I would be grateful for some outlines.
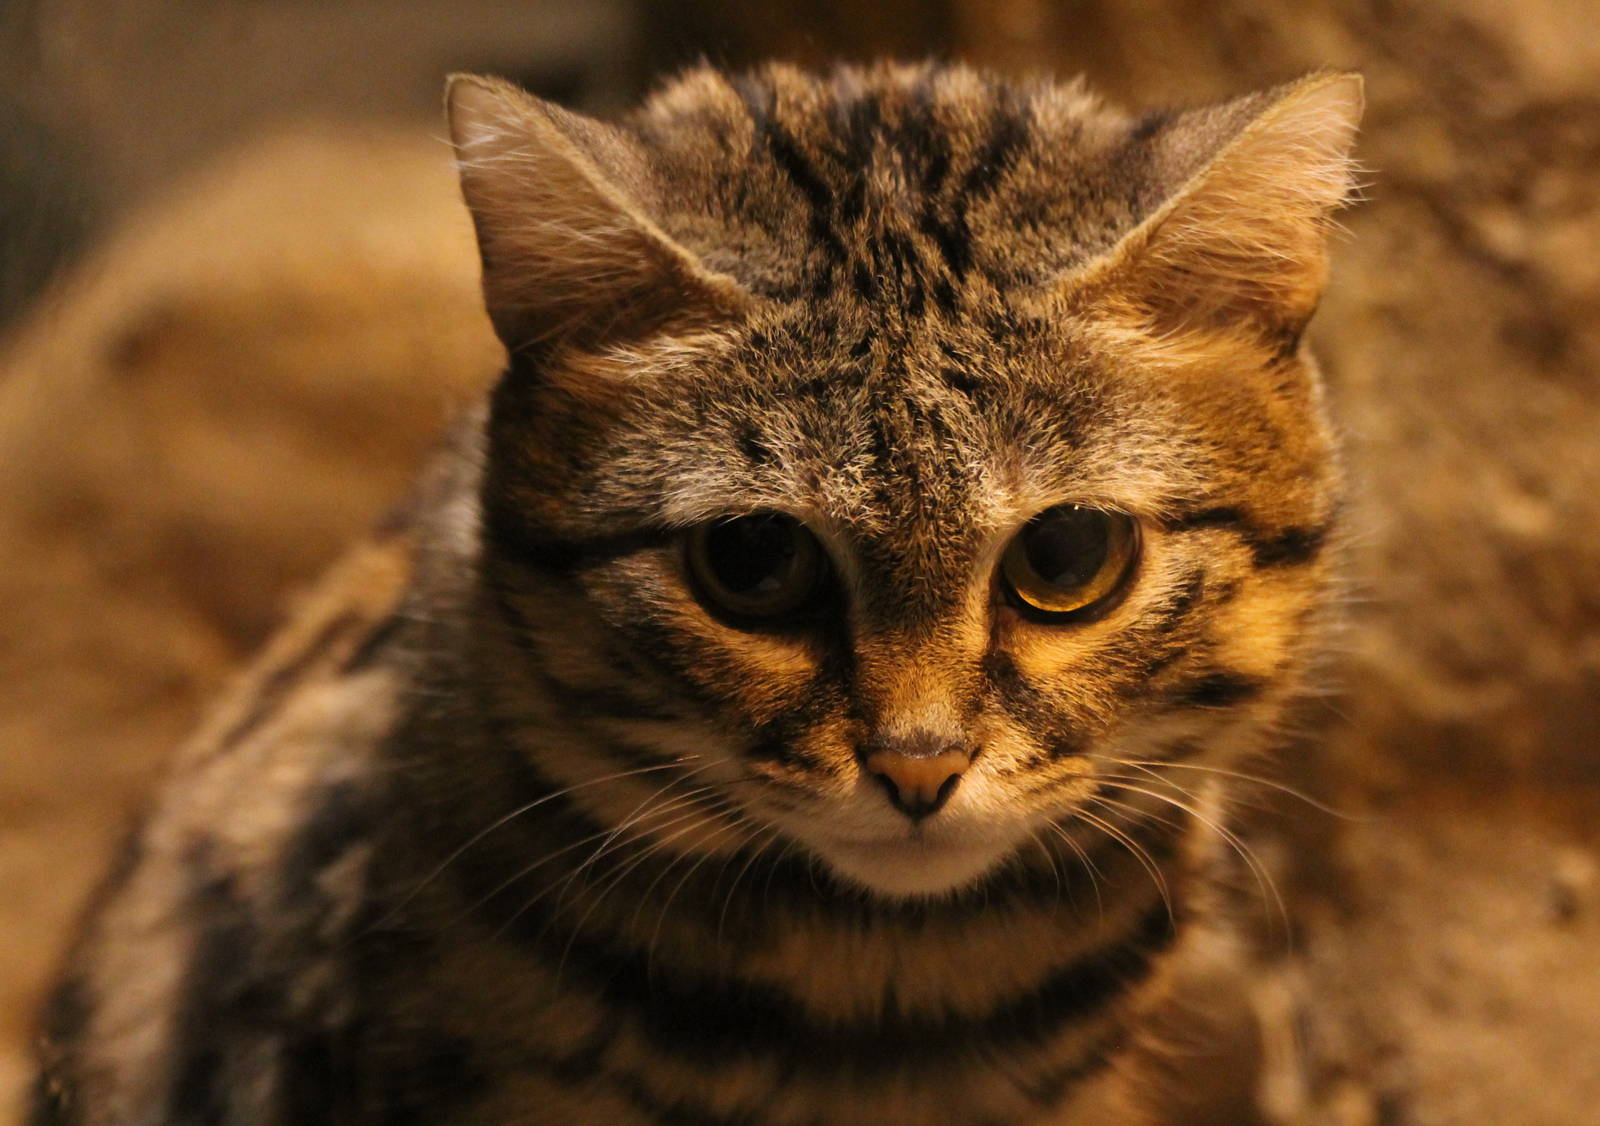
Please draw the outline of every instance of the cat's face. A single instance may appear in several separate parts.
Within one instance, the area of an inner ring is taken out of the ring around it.
[[[1108,776],[1148,787],[1138,763],[1203,762],[1269,716],[1298,679],[1305,631],[1322,579],[1313,541],[1329,518],[1333,473],[1304,368],[1235,352],[1175,365],[1116,348],[1086,315],[1011,314],[990,325],[948,323],[908,337],[810,312],[783,316],[656,357],[648,346],[606,360],[633,373],[630,390],[602,408],[579,398],[507,443],[560,442],[568,476],[540,523],[565,542],[614,541],[570,572],[603,632],[585,641],[647,678],[664,677],[720,732],[700,749],[730,763],[711,777],[762,780],[729,789],[747,815],[804,844],[850,880],[889,894],[935,893],[965,884],[1074,811],[1108,813],[1100,798],[1139,802],[1135,792],[1098,788]]]
[[[799,288],[703,275],[678,243],[597,322],[516,365],[497,393],[491,424],[485,514],[492,583],[519,553],[554,577],[544,586],[517,585],[552,682],[610,676],[618,688],[675,699],[672,719],[615,724],[655,755],[686,755],[744,825],[801,846],[849,882],[892,897],[937,894],[968,885],[1046,832],[1114,828],[1136,810],[1162,815],[1163,779],[1245,749],[1301,684],[1321,591],[1337,482],[1313,373],[1294,343],[1318,284],[1272,263],[1265,278],[1230,279],[1217,293],[1192,274],[1209,250],[1187,223],[1220,222],[1206,210],[1239,192],[1188,189],[1196,216],[1171,206],[1111,251],[1058,278],[1023,269],[970,277],[928,223],[929,199],[908,191],[892,134],[886,141],[898,173],[866,190],[867,203],[825,238],[814,221],[794,237],[824,242],[835,263]],[[738,274],[734,243],[772,260],[771,223],[708,233],[704,215],[678,221],[678,239]],[[1003,194],[983,228],[1036,240],[1035,215]],[[635,268],[667,237],[647,223],[609,269]],[[549,311],[513,305],[496,316],[509,339]],[[494,235],[479,215],[495,311]],[[702,310],[679,321],[675,310],[705,285]],[[887,130],[893,82],[871,118]],[[824,190],[790,167],[801,197]],[[1242,245],[1232,228],[1217,254]]]

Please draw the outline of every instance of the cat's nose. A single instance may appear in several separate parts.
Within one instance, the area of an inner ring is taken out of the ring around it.
[[[923,734],[907,738],[878,741],[865,756],[865,767],[884,787],[892,803],[915,822],[936,812],[945,805],[972,761],[973,755],[968,747]]]

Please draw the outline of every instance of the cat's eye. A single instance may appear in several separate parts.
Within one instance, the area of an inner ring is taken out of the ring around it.
[[[1065,504],[1050,508],[1031,519],[1006,548],[1000,565],[1002,585],[1013,604],[1032,617],[1053,622],[1084,621],[1109,608],[1121,596],[1133,571],[1139,551],[1138,523],[1124,514]]]
[[[806,608],[817,597],[826,573],[825,553],[813,535],[795,519],[779,513],[760,513],[711,521],[691,529],[686,538],[686,563],[697,594],[711,608],[745,621],[769,621],[785,618]]]

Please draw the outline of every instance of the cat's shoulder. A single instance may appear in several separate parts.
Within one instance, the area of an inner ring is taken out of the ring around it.
[[[293,1023],[339,988],[331,963],[357,920],[374,839],[383,830],[384,778],[376,754],[406,697],[404,662],[395,636],[403,630],[414,555],[410,528],[397,528],[351,551],[302,602],[299,611],[254,665],[242,675],[195,739],[177,754],[169,776],[124,842],[87,911],[87,924],[40,1031],[45,1066],[35,1101],[34,1122],[74,1121],[72,1107],[158,1106],[164,1090],[182,1087],[184,1060],[204,1052],[221,1030],[184,1026],[186,1013],[216,1019]]]

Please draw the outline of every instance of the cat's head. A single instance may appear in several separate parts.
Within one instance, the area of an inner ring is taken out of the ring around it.
[[[621,756],[586,770],[682,757],[745,830],[799,844],[849,881],[890,896],[934,894],[969,885],[1054,822],[1070,831],[1147,806],[1163,772],[1213,764],[1255,741],[1303,682],[1338,498],[1334,455],[1314,371],[1300,343],[1324,281],[1328,216],[1347,194],[1360,80],[1325,74],[1204,110],[1131,118],[1106,109],[1076,86],[1008,84],[961,68],[876,66],[815,77],[777,66],[736,78],[705,69],[678,80],[618,127],[578,118],[489,79],[456,79],[449,109],[482,252],[489,312],[513,360],[492,401],[483,507],[485,586],[546,690]],[[586,768],[552,760],[548,769],[570,782]]]

